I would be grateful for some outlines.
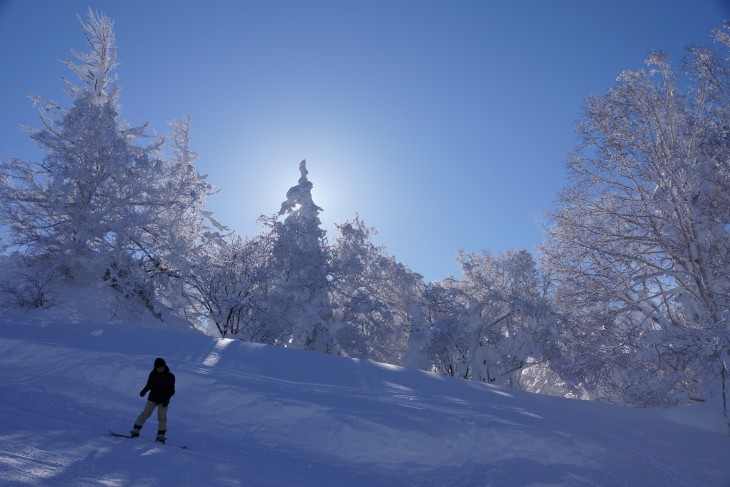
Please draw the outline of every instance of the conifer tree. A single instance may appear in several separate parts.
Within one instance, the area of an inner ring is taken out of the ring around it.
[[[331,312],[328,292],[327,259],[325,232],[320,227],[321,223],[318,215],[323,210],[313,202],[311,191],[314,185],[307,178],[306,160],[302,160],[299,167],[300,177],[297,184],[289,189],[279,212],[279,216],[286,215],[283,221],[276,221],[274,225],[276,240],[273,252],[275,269],[274,288],[268,309],[284,324],[283,344],[293,347],[328,352],[332,349],[328,330]]]

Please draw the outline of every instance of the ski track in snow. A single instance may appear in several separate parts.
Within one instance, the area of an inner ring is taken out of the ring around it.
[[[656,411],[621,408],[598,403],[535,395],[386,365],[207,337],[188,331],[99,324],[77,319],[78,324],[61,326],[0,318],[0,485],[149,486],[402,486],[730,486],[730,437],[671,422]],[[157,415],[151,416],[138,439],[111,438],[106,431],[127,432],[145,403],[138,395],[156,356],[164,356],[177,378],[177,392],[169,407],[168,446],[153,443]],[[184,451],[172,445],[190,445]]]

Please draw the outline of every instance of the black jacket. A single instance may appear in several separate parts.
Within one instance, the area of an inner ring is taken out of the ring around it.
[[[168,404],[171,398],[175,393],[175,377],[170,371],[166,365],[164,373],[159,373],[154,369],[150,374],[147,383],[142,391],[142,395],[148,391],[150,391],[148,400],[158,404]]]

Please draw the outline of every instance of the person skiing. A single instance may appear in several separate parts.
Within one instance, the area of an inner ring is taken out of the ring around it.
[[[144,409],[138,417],[130,434],[133,437],[138,437],[145,422],[150,416],[156,407],[158,412],[158,431],[156,440],[164,443],[167,424],[167,415],[170,399],[175,393],[175,377],[171,372],[164,359],[157,357],[154,362],[154,368],[150,373],[146,385],[140,392],[140,396],[144,397],[147,392],[150,392],[147,402]]]

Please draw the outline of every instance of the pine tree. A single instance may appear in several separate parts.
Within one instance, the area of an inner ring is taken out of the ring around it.
[[[302,160],[299,167],[300,173],[299,183],[289,189],[279,212],[279,216],[286,215],[283,221],[274,221],[274,229],[276,240],[273,251],[275,273],[272,296],[267,310],[284,324],[285,333],[282,340],[286,346],[328,352],[332,349],[329,333],[329,326],[331,314],[328,290],[326,239],[318,214],[323,210],[314,203],[311,193],[313,186],[307,177],[306,161]]]

